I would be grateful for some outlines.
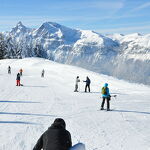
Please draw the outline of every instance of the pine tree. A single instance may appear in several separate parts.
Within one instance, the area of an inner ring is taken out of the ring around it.
[[[6,54],[7,46],[5,42],[4,37],[2,33],[0,33],[0,59],[4,59]]]

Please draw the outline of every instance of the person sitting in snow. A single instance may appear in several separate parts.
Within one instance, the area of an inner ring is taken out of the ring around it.
[[[110,109],[110,97],[111,97],[109,92],[108,83],[105,83],[103,88],[102,89],[101,94],[102,92],[102,100],[103,98],[101,106],[101,110],[104,110],[104,104],[106,100],[107,102],[107,111],[111,110]]]
[[[80,81],[79,76],[77,76],[76,79],[75,88],[74,92],[78,92],[78,88],[79,86],[78,85]]]
[[[58,119],[55,119],[53,124],[48,128],[48,130],[43,133],[37,142],[33,149],[34,150],[42,150],[40,149],[47,150],[68,150],[72,147],[72,143],[71,136],[69,132],[69,131],[66,130],[66,124],[64,120],[60,118],[56,118]]]

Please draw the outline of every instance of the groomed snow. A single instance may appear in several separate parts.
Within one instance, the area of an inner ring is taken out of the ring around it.
[[[67,125],[67,129],[71,132],[73,144],[80,142],[84,143],[86,147],[86,150],[150,150],[150,127],[149,129],[150,122],[150,87],[142,85],[133,84],[107,76],[102,75],[76,67],[56,63],[48,60],[36,58],[25,58],[27,59],[14,60],[16,59],[8,60],[0,60],[0,137],[0,150],[31,150],[40,136],[51,124],[56,117],[60,117],[65,119]],[[100,93],[101,88],[105,82],[109,83],[110,91],[113,94],[117,94],[117,99],[112,98],[111,103],[111,109],[114,110],[109,112],[105,111],[99,111],[101,102]],[[85,84],[81,81],[80,86],[80,93],[73,93],[74,89],[75,79],[78,74],[81,80],[85,80],[86,76],[89,76],[92,82],[91,85],[91,93],[83,93]],[[16,87],[16,74],[21,67],[24,71],[21,81],[24,86],[20,87]],[[7,75],[7,69],[9,65],[12,67],[12,75]],[[42,69],[45,69],[45,78],[40,78]]]

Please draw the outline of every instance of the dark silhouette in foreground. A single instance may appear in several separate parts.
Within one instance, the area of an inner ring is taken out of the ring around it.
[[[48,130],[43,133],[37,142],[37,143],[33,149],[34,150],[42,150],[40,149],[47,150],[69,150],[72,146],[71,136],[69,132],[69,131],[66,130],[66,125],[64,120],[60,118],[56,118],[58,119],[55,119],[54,123],[48,128]]]

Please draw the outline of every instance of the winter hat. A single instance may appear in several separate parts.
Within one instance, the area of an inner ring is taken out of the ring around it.
[[[53,124],[56,125],[60,125],[64,128],[66,128],[66,124],[64,120],[61,118],[57,118],[55,119]]]
[[[108,83],[105,83],[104,86],[107,87],[108,85]]]

